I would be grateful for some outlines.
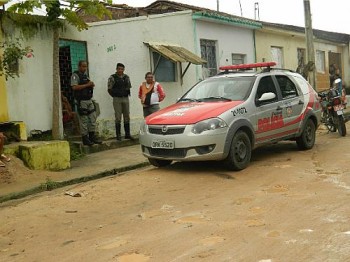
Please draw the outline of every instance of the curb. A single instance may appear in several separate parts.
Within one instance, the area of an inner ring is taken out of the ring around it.
[[[141,163],[133,165],[105,171],[89,176],[85,176],[64,181],[47,181],[47,183],[43,183],[33,188],[23,191],[15,193],[11,193],[6,195],[0,196],[0,203],[3,203],[7,201],[20,199],[32,195],[37,194],[42,192],[49,191],[67,186],[85,182],[115,175],[120,175],[125,172],[145,167],[150,165],[148,161],[146,161]]]

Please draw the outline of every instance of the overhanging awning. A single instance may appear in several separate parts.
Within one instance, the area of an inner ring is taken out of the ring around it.
[[[145,42],[145,44],[155,51],[161,54],[161,55],[174,62],[187,62],[198,65],[201,65],[207,62],[207,61],[181,46],[173,44],[159,43],[149,42]]]
[[[165,43],[148,42],[144,42],[150,49],[158,53],[162,56],[176,63],[179,63],[181,75],[181,86],[183,83],[183,78],[191,64],[201,65],[206,63],[208,62],[185,48],[178,45]],[[160,58],[156,61],[156,65],[154,69],[154,74],[156,72],[159,64]],[[182,64],[183,62],[187,62],[188,64],[185,69],[184,71],[182,68]]]

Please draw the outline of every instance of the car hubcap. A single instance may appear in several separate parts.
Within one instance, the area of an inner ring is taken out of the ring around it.
[[[236,155],[236,159],[239,161],[243,160],[246,156],[247,152],[247,149],[245,143],[242,141],[238,141],[235,148]]]
[[[313,136],[312,129],[309,125],[307,128],[306,137],[307,142],[310,142],[308,143],[312,142]]]

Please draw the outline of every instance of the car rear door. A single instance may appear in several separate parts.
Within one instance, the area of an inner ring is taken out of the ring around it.
[[[283,74],[279,75],[277,74],[274,76],[277,82],[277,87],[281,94],[281,101],[282,113],[284,122],[283,129],[286,136],[291,135],[297,132],[301,122],[302,118],[301,114],[303,109],[304,103],[303,99],[304,99],[301,91],[291,79],[286,75]]]

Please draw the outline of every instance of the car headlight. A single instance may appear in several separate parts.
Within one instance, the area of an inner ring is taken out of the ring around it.
[[[214,118],[210,119],[204,120],[195,124],[192,129],[192,133],[197,134],[199,134],[205,131],[218,129],[221,128],[227,127],[227,124],[222,119],[218,118]]]

